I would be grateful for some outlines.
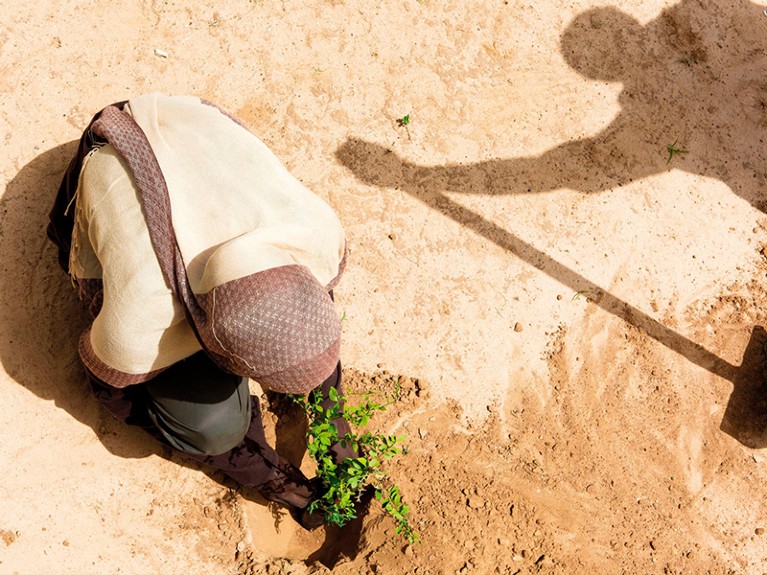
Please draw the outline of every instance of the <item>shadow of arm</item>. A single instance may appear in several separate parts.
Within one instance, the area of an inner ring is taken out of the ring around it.
[[[439,191],[474,194],[500,195],[523,193],[540,193],[565,188],[586,192],[601,191],[620,184],[622,179],[619,170],[614,170],[602,160],[602,149],[592,139],[577,140],[560,145],[536,157],[487,160],[469,164],[448,164],[441,166],[421,166],[408,162],[391,150],[377,144],[354,138],[350,138],[339,147],[336,153],[339,162],[355,174],[358,179],[370,185],[399,189],[412,194],[429,195]]]

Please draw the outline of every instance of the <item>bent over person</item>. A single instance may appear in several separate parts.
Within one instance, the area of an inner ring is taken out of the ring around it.
[[[307,529],[322,522],[305,510],[317,494],[317,484],[285,460],[265,440],[258,403],[249,393],[248,378],[275,392],[303,394],[320,386],[326,399],[331,388],[340,389],[340,326],[331,295],[345,266],[345,232],[333,210],[291,175],[263,143],[224,111],[195,97],[151,94],[107,107],[96,115],[82,136],[78,151],[67,169],[52,211],[48,234],[59,248],[59,259],[94,319],[79,341],[79,353],[97,399],[120,420],[143,427],[158,440],[220,470],[240,484],[255,488],[267,500],[284,504]],[[338,459],[355,455],[337,444],[332,451]],[[336,422],[342,438],[349,426],[342,420]]]

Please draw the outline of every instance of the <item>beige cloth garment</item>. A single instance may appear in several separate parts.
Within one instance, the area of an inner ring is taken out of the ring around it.
[[[206,294],[228,282],[280,266],[303,265],[323,287],[332,285],[340,273],[345,251],[343,226],[328,204],[301,184],[260,140],[215,107],[188,96],[172,97],[152,93],[129,101],[125,107],[148,138],[167,184],[176,236],[187,268],[190,285],[194,294]],[[146,380],[162,369],[202,349],[177,300],[165,283],[150,240],[134,180],[120,155],[108,144],[88,155],[80,176],[70,266],[71,274],[78,279],[103,279],[103,305],[87,337],[98,363],[120,372],[137,375],[136,381]]]

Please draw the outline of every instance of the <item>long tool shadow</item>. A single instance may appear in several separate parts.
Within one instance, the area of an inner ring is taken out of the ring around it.
[[[468,165],[420,166],[402,160],[386,147],[356,139],[349,139],[335,152],[339,162],[368,184],[400,189],[532,265],[573,290],[599,293],[593,302],[699,366],[735,384],[721,429],[749,447],[767,447],[767,394],[763,374],[765,331],[760,325],[754,328],[741,365],[734,365],[642,312],[483,216],[455,202],[442,192],[505,194],[539,192],[568,188],[588,193],[606,190],[669,169],[664,142],[679,133],[690,156],[673,166],[725,181],[734,191],[759,209],[765,208],[763,190],[767,188],[762,151],[767,132],[767,57],[764,40],[767,36],[767,21],[760,7],[749,2],[718,3],[684,0],[644,27],[629,16],[613,8],[599,8],[579,15],[562,36],[562,51],[569,63],[586,76],[624,82],[621,113],[608,128],[593,138],[565,143],[538,157],[486,161]],[[728,35],[722,30],[722,21],[739,28]],[[722,44],[725,35],[732,44]]]
[[[430,207],[440,212],[530,264],[576,292],[588,291],[597,295],[591,301],[606,311],[625,321],[693,363],[718,376],[733,382],[735,389],[729,403],[722,426],[723,430],[750,447],[767,447],[767,401],[767,388],[761,383],[764,379],[762,366],[764,362],[763,345],[767,340],[767,333],[760,325],[754,328],[741,365],[734,365],[686,337],[667,327],[634,306],[606,291],[574,270],[564,265],[520,238],[479,214],[457,203],[442,193],[427,189],[410,188],[409,193]],[[337,156],[342,163],[356,173],[365,172],[369,182],[373,173],[390,174],[396,171],[397,158],[385,153],[372,155],[366,145],[355,147],[353,142],[347,142]]]

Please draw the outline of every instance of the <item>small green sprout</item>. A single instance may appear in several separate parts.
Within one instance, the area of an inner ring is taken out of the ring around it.
[[[675,147],[677,143],[676,139],[673,144],[667,145],[668,156],[667,163],[670,163],[672,159],[675,154],[684,154],[689,153],[688,150],[680,149]]]
[[[574,294],[571,300],[572,301],[576,301],[574,300],[580,299],[581,296],[587,295],[590,293],[589,290],[580,290]]]
[[[410,115],[408,114],[396,120],[399,127],[404,127],[406,131],[408,138],[408,140],[412,140],[408,127],[410,123]]]

